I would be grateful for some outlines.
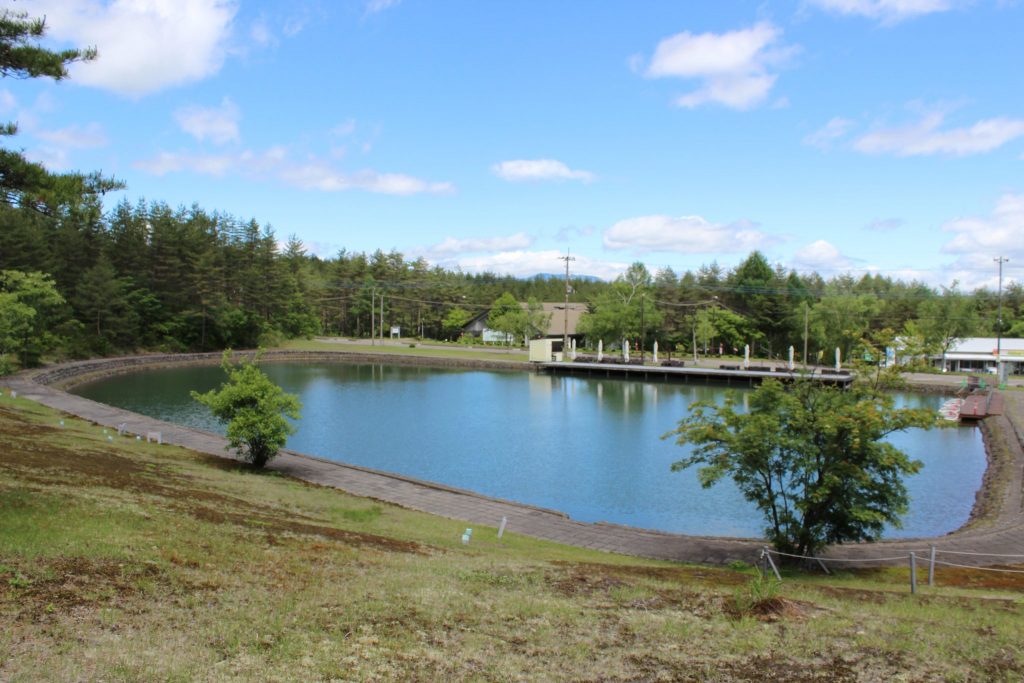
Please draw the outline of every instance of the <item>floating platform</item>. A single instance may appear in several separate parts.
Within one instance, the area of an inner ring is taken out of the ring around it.
[[[702,367],[683,367],[595,362],[543,362],[536,365],[543,371],[553,374],[640,380],[657,380],[683,382],[699,381],[741,386],[754,386],[767,379],[775,379],[781,381],[793,381],[802,375],[785,367],[769,368],[764,367],[744,369],[736,364],[718,368]],[[818,370],[810,378],[823,384],[847,387],[854,379],[849,373]]]

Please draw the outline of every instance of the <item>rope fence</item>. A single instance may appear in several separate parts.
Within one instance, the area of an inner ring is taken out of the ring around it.
[[[986,567],[949,562],[937,559],[938,554],[1006,559],[1024,560],[1024,554],[1008,554],[944,550],[932,546],[926,549],[910,550],[905,555],[864,558],[850,558],[811,556],[781,552],[765,546],[760,550],[759,565],[763,576],[767,576],[769,569],[779,582],[783,579],[773,556],[799,559],[817,563],[825,573],[829,575],[828,563],[874,564],[903,561],[909,562],[910,576],[910,593],[917,593],[917,570],[919,561],[927,563],[928,577],[928,586],[935,586],[935,566],[940,566],[1007,574],[1024,574],[1024,569],[1012,569],[1000,567]]]

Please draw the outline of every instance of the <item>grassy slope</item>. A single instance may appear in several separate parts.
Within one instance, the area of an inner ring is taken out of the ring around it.
[[[976,572],[938,578],[974,587],[940,587],[913,598],[905,590],[906,571],[889,570],[846,577],[789,577],[776,598],[759,602],[749,595],[753,571],[672,565],[579,550],[509,534],[499,541],[494,529],[476,528],[469,547],[458,542],[465,524],[242,468],[229,462],[102,433],[101,428],[59,415],[22,399],[0,398],[0,624],[0,680],[183,680],[765,680],[1019,680],[1024,672],[1023,575],[1009,575],[993,586],[993,575]]]

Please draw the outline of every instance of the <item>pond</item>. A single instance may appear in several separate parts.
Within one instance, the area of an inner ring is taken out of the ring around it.
[[[306,365],[285,363],[261,365],[272,380],[302,399],[302,417],[288,443],[291,450],[471,490],[487,495],[559,510],[580,521],[601,521],[686,534],[759,537],[764,525],[761,516],[728,481],[703,490],[693,469],[673,474],[669,465],[685,455],[684,449],[659,437],[674,428],[694,400],[722,400],[727,390],[720,386],[551,376],[520,372],[491,372],[373,364]],[[888,529],[886,537],[932,536],[952,531],[966,522],[986,467],[984,447],[977,428],[960,427],[894,434],[892,442],[926,464],[920,473],[906,480],[913,500],[902,529]],[[145,371],[113,377],[77,387],[75,394],[171,422],[224,433],[223,427],[188,394],[217,387],[225,378],[219,367],[196,366]],[[939,407],[941,396],[899,394],[900,405]]]

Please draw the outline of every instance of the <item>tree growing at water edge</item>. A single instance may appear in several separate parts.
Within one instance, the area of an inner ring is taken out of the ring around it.
[[[192,391],[192,398],[210,408],[215,417],[227,423],[227,435],[230,445],[240,456],[257,468],[263,468],[285,444],[288,436],[296,430],[285,418],[300,419],[301,404],[297,396],[285,392],[271,381],[258,367],[259,353],[251,361],[242,360],[236,365],[232,364],[229,350],[225,350],[221,365],[228,378],[219,389],[202,394]]]
[[[768,379],[749,396],[749,411],[738,410],[734,393],[721,405],[699,401],[690,406],[691,411],[666,438],[675,436],[677,444],[693,446],[688,456],[671,465],[674,472],[699,464],[698,478],[705,489],[730,476],[746,499],[754,503],[766,518],[766,537],[779,551],[808,556],[829,544],[878,539],[886,525],[898,526],[909,505],[904,477],[918,472],[922,465],[883,439],[890,434],[912,428],[928,428],[936,424],[935,416],[927,409],[895,408],[893,395],[866,385],[845,389],[823,386],[807,378],[788,385]]]

